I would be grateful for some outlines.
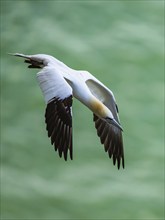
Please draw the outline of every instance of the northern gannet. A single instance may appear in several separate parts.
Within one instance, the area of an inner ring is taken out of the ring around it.
[[[124,154],[122,134],[122,128],[119,121],[118,108],[112,91],[87,71],[75,70],[69,67],[62,62],[52,56],[43,54],[30,55],[26,55],[18,53],[13,53],[14,56],[25,58],[25,63],[29,64],[28,68],[38,68],[42,70],[37,73],[37,79],[45,100],[47,107],[46,106],[45,117],[46,128],[52,144],[61,158],[63,154],[64,159],[67,160],[68,149],[69,150],[70,158],[73,159],[72,142],[72,102],[73,96],[86,106],[93,112],[93,120],[95,123],[95,127],[97,130],[97,134],[100,138],[101,143],[104,144],[105,151],[108,152],[109,157],[113,159],[113,164],[117,164],[118,169],[120,168],[120,164],[124,169]]]

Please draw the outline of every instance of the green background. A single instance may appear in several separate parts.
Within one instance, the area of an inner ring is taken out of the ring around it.
[[[164,105],[163,89],[164,83],[163,69],[164,27],[164,1],[46,1],[29,1],[1,0],[1,150],[1,219],[137,219],[164,219],[164,186],[163,141],[164,119],[163,115]],[[114,92],[119,108],[120,117],[124,132],[124,140],[126,168],[118,171],[104,151],[97,136],[92,119],[92,113],[75,99],[73,104],[74,142],[74,160],[66,162],[58,157],[50,143],[45,130],[44,118],[45,104],[36,80],[37,70],[29,70],[21,59],[7,55],[8,52],[18,52],[28,54],[43,53],[53,55],[74,69],[85,69],[92,73]]]

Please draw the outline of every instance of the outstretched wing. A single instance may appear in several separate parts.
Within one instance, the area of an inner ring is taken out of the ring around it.
[[[100,138],[102,144],[104,144],[105,151],[108,152],[109,157],[113,159],[113,164],[115,165],[117,161],[117,166],[119,170],[121,162],[124,169],[124,155],[122,135],[122,130],[119,128],[108,122],[108,119],[102,119],[94,115],[93,121],[94,119],[96,130],[97,128],[97,133]],[[89,88],[94,91],[96,97],[100,99],[111,111],[115,119],[119,124],[118,109],[113,93],[104,87],[100,86],[97,82],[91,81],[86,82],[88,83]]]
[[[67,154],[69,149],[70,153],[70,157],[71,159],[73,158],[72,153],[72,108],[71,110],[72,104],[72,95],[70,95],[70,96],[62,100],[62,99],[54,97],[47,105],[45,116],[46,128],[48,132],[48,137],[52,138],[51,139],[51,144],[55,146],[54,147],[57,152],[58,149],[59,156],[62,157],[62,153],[63,153],[64,159],[67,160]]]
[[[119,170],[121,163],[123,168],[124,168],[124,152],[123,145],[122,130],[114,125],[108,121],[110,119],[104,119],[100,118],[94,114],[93,121],[94,119],[96,130],[97,128],[97,133],[100,138],[101,143],[104,144],[105,151],[108,152],[109,157],[113,159],[113,164],[115,165],[117,161],[117,166]],[[111,90],[110,90],[103,84],[88,72],[82,72],[79,74],[81,74],[85,81],[88,87],[94,96],[100,100],[107,108],[109,108],[113,115],[115,120],[120,124],[120,122],[118,114],[118,108],[113,94]]]
[[[60,73],[51,66],[45,66],[37,75],[37,79],[44,96],[45,100],[47,104],[45,115],[46,128],[48,132],[48,136],[49,138],[50,136],[52,145],[54,145],[55,150],[58,151],[60,158],[63,154],[65,160],[67,160],[68,149],[69,150],[71,159],[73,158],[72,153],[72,89],[68,83],[65,80]]]
[[[105,153],[106,152],[108,152],[109,157],[113,159],[113,164],[115,165],[117,161],[117,166],[119,170],[121,164],[122,162],[122,166],[124,169],[124,153],[123,146],[122,133],[120,129],[107,122],[106,120],[100,118],[94,114],[93,121],[94,119],[95,125],[96,130],[97,128],[97,133],[100,138],[102,144],[104,144]]]

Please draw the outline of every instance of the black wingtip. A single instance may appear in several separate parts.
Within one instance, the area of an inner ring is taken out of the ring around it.
[[[122,166],[124,170],[125,167],[124,156],[122,159]]]
[[[70,152],[70,159],[73,160],[73,154],[71,149]]]
[[[122,164],[122,168],[125,169],[124,158],[122,157],[123,158],[118,158],[117,161],[117,165],[118,171],[121,167],[121,162]]]
[[[115,123],[116,121],[112,119],[109,118],[103,119],[100,118],[94,114],[93,121],[94,119],[96,130],[97,128],[97,133],[100,138],[101,143],[105,145],[104,146],[105,152],[107,152],[110,159],[111,157],[112,161],[112,162],[115,167],[116,165],[118,170],[123,167],[123,170],[125,166],[124,163],[124,153],[122,135],[122,129],[120,125],[121,124]]]
[[[64,159],[66,162],[68,158],[68,149],[70,152],[70,156],[71,160],[73,159],[72,154],[72,118],[71,114],[72,100],[72,95],[70,95],[70,96],[62,100],[58,98],[54,97],[47,105],[45,113],[45,117],[46,129],[48,132],[48,137],[51,137],[51,144],[55,146],[54,147],[55,151],[58,151],[59,157]],[[38,64],[36,62],[32,61],[25,60],[25,63],[30,63],[34,66],[37,67]]]

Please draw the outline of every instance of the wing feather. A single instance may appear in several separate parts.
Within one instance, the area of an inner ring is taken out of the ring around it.
[[[116,127],[112,124],[108,122],[108,120],[101,118],[100,118],[94,114],[93,121],[94,119],[96,130],[97,128],[97,133],[100,138],[101,143],[104,144],[104,148],[106,152],[108,152],[109,157],[112,158],[114,166],[117,163],[118,170],[122,164],[123,169],[124,167],[124,154],[123,145],[122,134],[122,130]],[[120,122],[118,114],[118,107],[114,96],[111,90],[109,89],[102,83],[87,71],[80,71],[79,73],[86,83],[92,94],[104,104],[112,113],[115,120],[120,124]]]
[[[96,130],[97,128],[97,133],[101,140],[101,143],[104,144],[105,151],[108,152],[109,157],[113,159],[113,164],[115,165],[117,160],[117,166],[119,170],[120,166],[121,162],[122,162],[123,169],[124,167],[124,153],[123,148],[122,135],[121,130],[108,123],[106,120],[100,118],[94,114],[93,121],[94,119]]]
[[[67,160],[68,149],[70,152],[70,158],[72,159],[72,123],[72,88],[68,83],[58,71],[57,69],[50,65],[51,66],[45,66],[37,75],[37,79],[47,105],[45,113],[45,119],[46,127],[48,134],[48,138],[49,136],[51,140],[51,144],[54,145],[54,150],[59,152],[58,153],[61,158],[63,154],[64,159]]]
[[[70,153],[70,157],[72,160],[72,131],[72,116],[71,112],[72,102],[72,95],[62,100],[58,98],[54,98],[51,102],[47,104],[45,115],[46,128],[48,132],[48,137],[52,138],[51,139],[51,142],[57,152],[57,149],[60,157],[62,157],[62,153],[63,155],[65,160],[67,160],[67,154],[69,149]]]

